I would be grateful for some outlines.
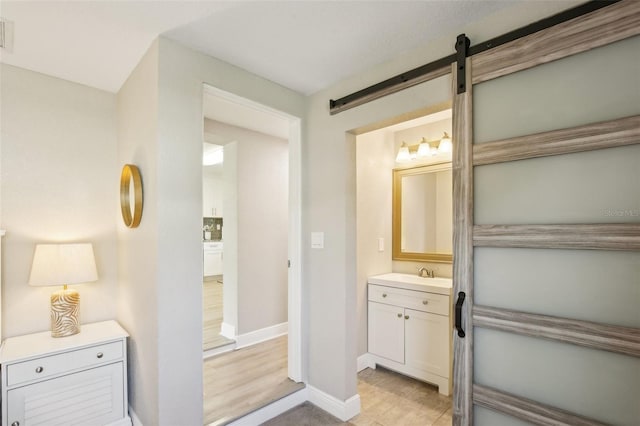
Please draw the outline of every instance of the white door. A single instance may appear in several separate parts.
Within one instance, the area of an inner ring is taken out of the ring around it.
[[[404,333],[404,308],[373,302],[368,302],[368,329],[376,331],[368,333],[368,349],[370,353],[386,358],[399,363],[405,363],[405,351],[404,346],[405,342]]]
[[[449,377],[449,317],[409,309],[405,309],[405,355],[406,365],[421,370],[436,374],[442,377]]]
[[[454,335],[454,425],[572,424],[637,425],[640,418],[640,317],[638,313],[640,281],[640,27],[640,2],[622,0],[590,13],[467,58],[465,74],[454,73],[454,88],[464,75],[467,87],[454,96],[454,287],[457,329]]]

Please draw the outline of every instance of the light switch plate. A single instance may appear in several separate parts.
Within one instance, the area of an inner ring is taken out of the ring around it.
[[[320,249],[324,248],[324,232],[312,232],[311,235],[311,247],[313,248]]]
[[[384,250],[384,239],[385,238],[382,237],[378,238],[378,250],[379,252],[383,252]]]

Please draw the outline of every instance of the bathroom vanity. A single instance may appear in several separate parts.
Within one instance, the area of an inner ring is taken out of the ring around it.
[[[452,288],[452,280],[448,278],[425,278],[406,274],[390,273],[368,277],[368,350],[370,363],[375,366],[376,364],[415,378],[437,385],[441,394],[446,395],[451,394],[452,336],[451,296]]]

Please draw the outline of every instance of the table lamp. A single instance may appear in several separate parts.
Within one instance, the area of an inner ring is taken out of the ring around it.
[[[75,290],[66,288],[70,284],[86,283],[98,280],[92,244],[88,243],[80,244],[40,244],[36,245],[29,281],[30,286],[49,286],[64,285],[63,289],[51,294],[51,337],[64,337],[80,333],[79,310],[79,293]]]

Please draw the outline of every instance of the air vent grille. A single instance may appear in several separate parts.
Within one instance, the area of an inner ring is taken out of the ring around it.
[[[5,46],[5,21],[1,19],[0,20],[0,48],[4,48]]]

